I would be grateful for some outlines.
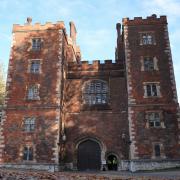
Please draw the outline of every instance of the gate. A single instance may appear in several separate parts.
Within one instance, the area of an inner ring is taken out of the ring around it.
[[[90,140],[86,140],[79,144],[78,149],[78,151],[77,156],[78,154],[77,160],[77,164],[78,170],[100,170],[101,164],[101,150],[99,144],[97,142]]]

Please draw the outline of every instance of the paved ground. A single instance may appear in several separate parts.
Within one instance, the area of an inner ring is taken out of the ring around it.
[[[45,180],[49,179],[54,180],[180,180],[180,169],[174,170],[170,170],[154,172],[138,172],[134,173],[128,172],[115,172],[111,171],[99,172],[56,172],[54,173],[42,171],[35,171],[8,169],[0,169],[0,179],[5,180],[37,180],[41,179]]]

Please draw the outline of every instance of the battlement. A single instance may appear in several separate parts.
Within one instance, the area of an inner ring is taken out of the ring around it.
[[[134,19],[124,18],[123,17],[122,23],[123,21],[123,25],[141,25],[156,24],[167,24],[167,20],[166,16],[161,16],[158,18],[156,14],[151,15],[153,16],[149,16],[145,19],[144,19],[141,17],[134,17]]]
[[[65,26],[63,21],[57,21],[55,24],[50,22],[46,22],[45,24],[41,24],[37,22],[38,23],[32,24],[30,23],[32,22],[25,23],[24,25],[16,24],[13,25],[13,32],[22,31],[33,31],[40,30],[55,29],[65,29]]]
[[[122,62],[118,61],[114,62],[111,61],[113,60],[104,60],[104,62],[102,62],[99,60],[93,60],[91,64],[89,61],[81,61],[81,63],[79,64],[75,62],[69,62],[68,65],[68,70],[71,71],[95,71],[112,70],[124,70],[124,66]]]

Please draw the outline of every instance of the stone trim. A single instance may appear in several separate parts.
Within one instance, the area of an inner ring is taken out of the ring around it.
[[[13,57],[13,47],[15,46],[16,42],[15,37],[15,33],[13,33],[12,36],[11,48],[9,60],[8,71],[6,72],[8,72],[7,76],[6,85],[6,91],[4,103],[4,106],[7,107],[7,103],[9,99],[9,97],[8,99],[10,92],[11,94],[10,89],[10,85],[12,81],[11,72],[13,69],[13,61],[12,63]]]
[[[60,105],[61,94],[61,90],[62,84],[61,86],[63,76],[62,75],[63,61],[62,57],[63,49],[63,30],[61,29],[59,29],[59,43],[58,58],[58,62],[56,63],[57,69],[58,67],[57,74],[56,91],[56,103],[59,107],[61,104]],[[59,163],[59,146],[60,130],[60,125],[61,121],[60,116],[61,111],[60,108],[57,108],[56,111],[56,117],[55,122],[56,126],[55,126],[57,131],[57,135],[55,141],[54,148],[52,150],[54,151],[53,154],[54,157],[52,159],[55,163]]]
[[[128,101],[128,113],[129,131],[130,141],[131,141],[129,158],[132,159],[137,159],[137,150],[135,136],[135,126],[133,122],[134,117],[134,112],[130,105],[135,104],[136,104],[136,100],[134,99],[132,90],[133,88],[132,83],[131,66],[131,51],[129,47],[128,34],[128,27],[126,24],[124,27],[124,32],[125,50],[125,55],[126,71],[127,83]]]
[[[0,149],[0,163],[4,162],[3,161],[3,155],[5,143],[4,142],[3,126],[4,122],[6,119],[6,113],[3,109],[2,114],[2,116],[0,126],[0,146],[1,144]]]
[[[180,146],[180,107],[178,105],[177,110],[177,115],[176,113],[178,123],[178,127],[179,131],[178,136],[178,143]]]
[[[172,58],[171,51],[170,43],[169,38],[168,28],[167,25],[164,25],[164,38],[166,42],[166,46],[164,51],[168,56],[168,60],[170,71],[170,79],[172,84],[171,88],[172,87],[173,96],[173,100],[176,104],[178,102],[177,93],[175,80],[174,71]]]
[[[138,155],[136,154],[138,154],[137,149],[135,135],[136,137],[135,132],[135,125],[133,121],[134,121],[135,113],[131,107],[128,107],[128,112],[129,116],[128,114],[129,129],[129,134],[131,143],[130,146],[130,155],[129,153],[130,157],[128,158],[133,159],[138,159]]]
[[[134,160],[129,162],[128,165],[128,169],[132,172],[140,171],[140,170],[144,171],[143,170],[147,171],[148,170],[159,170],[173,168],[180,168],[180,159],[175,160],[169,159],[168,160],[164,159],[159,159],[161,160]]]
[[[133,96],[132,89],[133,89],[132,84],[131,66],[131,51],[129,47],[128,34],[128,26],[124,26],[124,32],[125,48],[125,55],[126,71],[127,83],[128,99],[128,104],[136,104],[135,100]]]
[[[9,99],[9,94],[11,93],[9,89],[10,89],[10,85],[12,81],[11,72],[13,69],[13,61],[12,63],[13,57],[13,48],[15,45],[16,44],[15,33],[12,33],[12,37],[11,48],[9,60],[8,71],[6,85],[6,91],[4,103],[4,108],[5,108],[2,112],[3,115],[1,119],[0,130],[0,146],[1,144],[0,149],[0,163],[4,162],[3,161],[3,156],[5,143],[4,140],[3,128],[4,122],[5,122],[7,117],[6,112],[7,103]]]
[[[56,164],[47,164],[43,163],[39,164],[38,163],[32,164],[34,163],[29,164],[25,163],[18,164],[12,163],[13,164],[9,163],[3,163],[5,164],[0,164],[0,167],[3,168],[7,168],[20,169],[35,170],[43,170],[51,172],[59,171],[59,166]]]

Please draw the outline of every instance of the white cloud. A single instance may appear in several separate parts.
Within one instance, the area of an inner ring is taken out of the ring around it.
[[[180,15],[180,2],[179,2],[175,0],[154,0],[148,1],[150,0],[144,0],[143,2],[142,0],[143,7],[145,7],[148,12],[150,12],[154,11],[158,13],[161,13],[166,15],[167,14],[171,16],[174,16],[179,17]]]

